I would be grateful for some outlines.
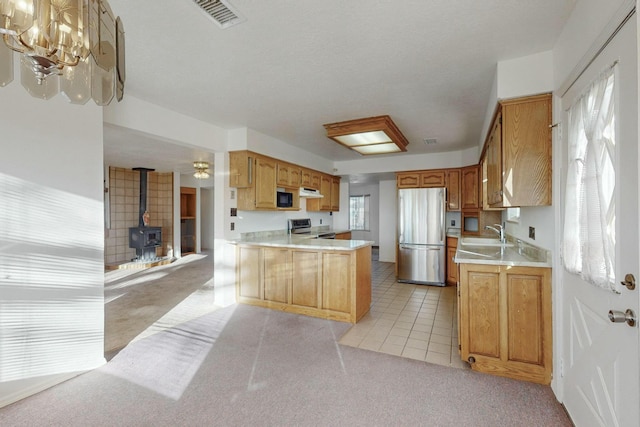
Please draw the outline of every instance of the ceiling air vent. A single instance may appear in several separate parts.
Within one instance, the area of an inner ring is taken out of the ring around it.
[[[245,21],[247,20],[239,14],[228,1],[218,0],[194,0],[194,2],[212,18],[220,28],[225,29]]]
[[[435,138],[427,138],[423,140],[424,144],[429,145],[437,144],[437,139]]]

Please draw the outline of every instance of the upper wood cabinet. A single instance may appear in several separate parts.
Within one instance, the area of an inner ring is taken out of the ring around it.
[[[446,181],[446,170],[428,170],[420,172],[420,187],[424,188],[437,187],[445,187]]]
[[[340,205],[340,177],[324,174],[319,175],[320,185],[320,193],[324,196],[321,198],[307,198],[306,207],[308,211],[316,211],[335,212],[339,211]]]
[[[340,203],[340,177],[333,176],[331,184],[331,211],[335,212],[339,211]]]
[[[323,174],[319,176],[320,180],[320,192],[323,197],[321,198],[307,198],[306,206],[308,211],[331,211],[332,203],[332,196],[331,192],[332,188],[332,176]]]
[[[397,188],[420,188],[420,172],[401,172],[396,174]]]
[[[251,152],[245,151],[235,151],[229,153],[229,182],[230,187],[241,188],[251,187],[253,184],[253,175],[252,171],[254,158]]]
[[[441,187],[445,187],[446,181],[446,170],[426,170],[422,171],[400,172],[396,173],[397,188],[422,188]]]
[[[447,211],[460,211],[460,193],[461,189],[460,182],[460,169],[450,169],[446,171],[447,205]]]
[[[487,199],[489,204],[496,207],[551,205],[551,118],[552,114],[550,94],[546,94],[503,101],[500,102],[486,141],[483,156],[487,170]]]
[[[256,176],[255,189],[255,208],[260,209],[276,209],[276,175],[277,169],[276,162],[272,159],[260,157],[257,157],[255,163],[255,172]]]
[[[479,176],[479,165],[475,165],[467,167],[461,169],[461,198],[460,205],[462,210],[476,210],[480,208]]]
[[[277,185],[282,187],[293,188],[299,188],[301,180],[301,171],[300,167],[287,163],[281,162],[277,162]]]
[[[311,183],[310,188],[314,189],[321,190],[321,180],[322,174],[318,172],[312,170],[311,175]]]
[[[300,210],[299,187],[305,187],[319,190],[323,198],[313,198],[307,199],[307,211],[317,211],[338,212],[340,205],[340,177],[325,174],[311,169],[303,168],[293,164],[279,161],[273,158],[248,151],[235,151],[230,153],[230,187],[237,187],[237,209],[242,210]],[[277,208],[276,194],[279,187],[293,193],[293,208]]]

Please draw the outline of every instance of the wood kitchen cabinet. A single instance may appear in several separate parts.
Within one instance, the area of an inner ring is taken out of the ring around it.
[[[544,384],[550,384],[552,368],[552,353],[551,268],[546,268],[499,265],[464,264],[460,265],[459,290],[459,328],[460,352],[462,360],[469,362],[473,370],[486,373]]]
[[[245,151],[236,151],[232,152],[229,152],[229,175],[230,187],[241,188],[251,187],[253,184],[253,175],[252,171],[254,158],[251,152]]]
[[[420,172],[401,172],[396,173],[397,189],[411,188],[420,188]]]
[[[460,211],[460,194],[461,190],[460,179],[460,169],[450,169],[446,171],[447,204],[447,211]]]
[[[257,155],[254,159],[253,166],[249,168],[253,170],[253,186],[246,188],[238,188],[238,209],[243,210],[276,210],[276,183],[277,169],[276,160]]]
[[[426,170],[422,171],[400,172],[396,173],[396,178],[397,188],[423,188],[446,187],[446,170]]]
[[[446,170],[427,170],[420,173],[420,187],[423,188],[446,187]]]
[[[461,195],[460,206],[462,210],[476,210],[480,208],[479,176],[479,165],[473,165],[461,169]]]
[[[458,280],[458,267],[454,260],[457,248],[458,238],[448,236],[446,240],[447,260],[447,277],[446,281],[448,285],[456,285]]]
[[[336,233],[335,239],[340,240],[351,240],[351,238],[352,236],[350,231],[346,232],[338,233]]]
[[[334,212],[339,211],[340,203],[340,177],[337,177],[325,174],[320,174],[320,193],[324,196],[321,198],[308,198],[306,204],[307,211],[317,211]]]
[[[264,246],[257,244],[238,244],[236,250],[237,273],[236,294],[238,302],[316,317],[354,323],[368,312],[371,302],[371,245],[352,250],[320,250]]]
[[[331,212],[338,212],[340,209],[340,184],[341,178],[333,176],[331,183]]]
[[[287,163],[281,162],[277,162],[277,185],[281,187],[298,189],[300,187],[301,179],[301,169],[294,165]]]
[[[486,163],[487,181],[487,198],[488,204],[495,207],[542,206],[551,204],[551,120],[552,115],[551,102],[551,94],[546,94],[515,99],[500,101],[486,141],[482,157]]]

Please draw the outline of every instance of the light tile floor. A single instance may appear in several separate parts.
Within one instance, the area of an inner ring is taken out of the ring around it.
[[[339,340],[341,344],[457,368],[468,369],[468,365],[461,360],[458,352],[456,295],[455,288],[451,286],[443,287],[419,285],[400,283],[395,280],[395,264],[375,261],[372,264],[372,305],[370,311]]]

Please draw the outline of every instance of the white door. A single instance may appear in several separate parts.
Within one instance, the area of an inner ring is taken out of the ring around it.
[[[578,276],[567,273],[563,268],[561,290],[562,318],[562,368],[558,374],[563,385],[563,402],[576,426],[639,426],[640,420],[639,327],[629,327],[626,323],[612,323],[608,317],[609,310],[623,311],[630,309],[638,316],[640,297],[640,286],[632,291],[618,284],[617,293],[603,290],[581,280]],[[562,109],[563,180],[566,181],[568,118],[567,110],[598,75],[617,61],[615,77],[616,116],[615,190],[616,222],[615,275],[618,283],[630,272],[640,282],[638,223],[640,219],[638,200],[638,94],[636,20],[635,15],[620,31],[580,78],[561,99]]]

